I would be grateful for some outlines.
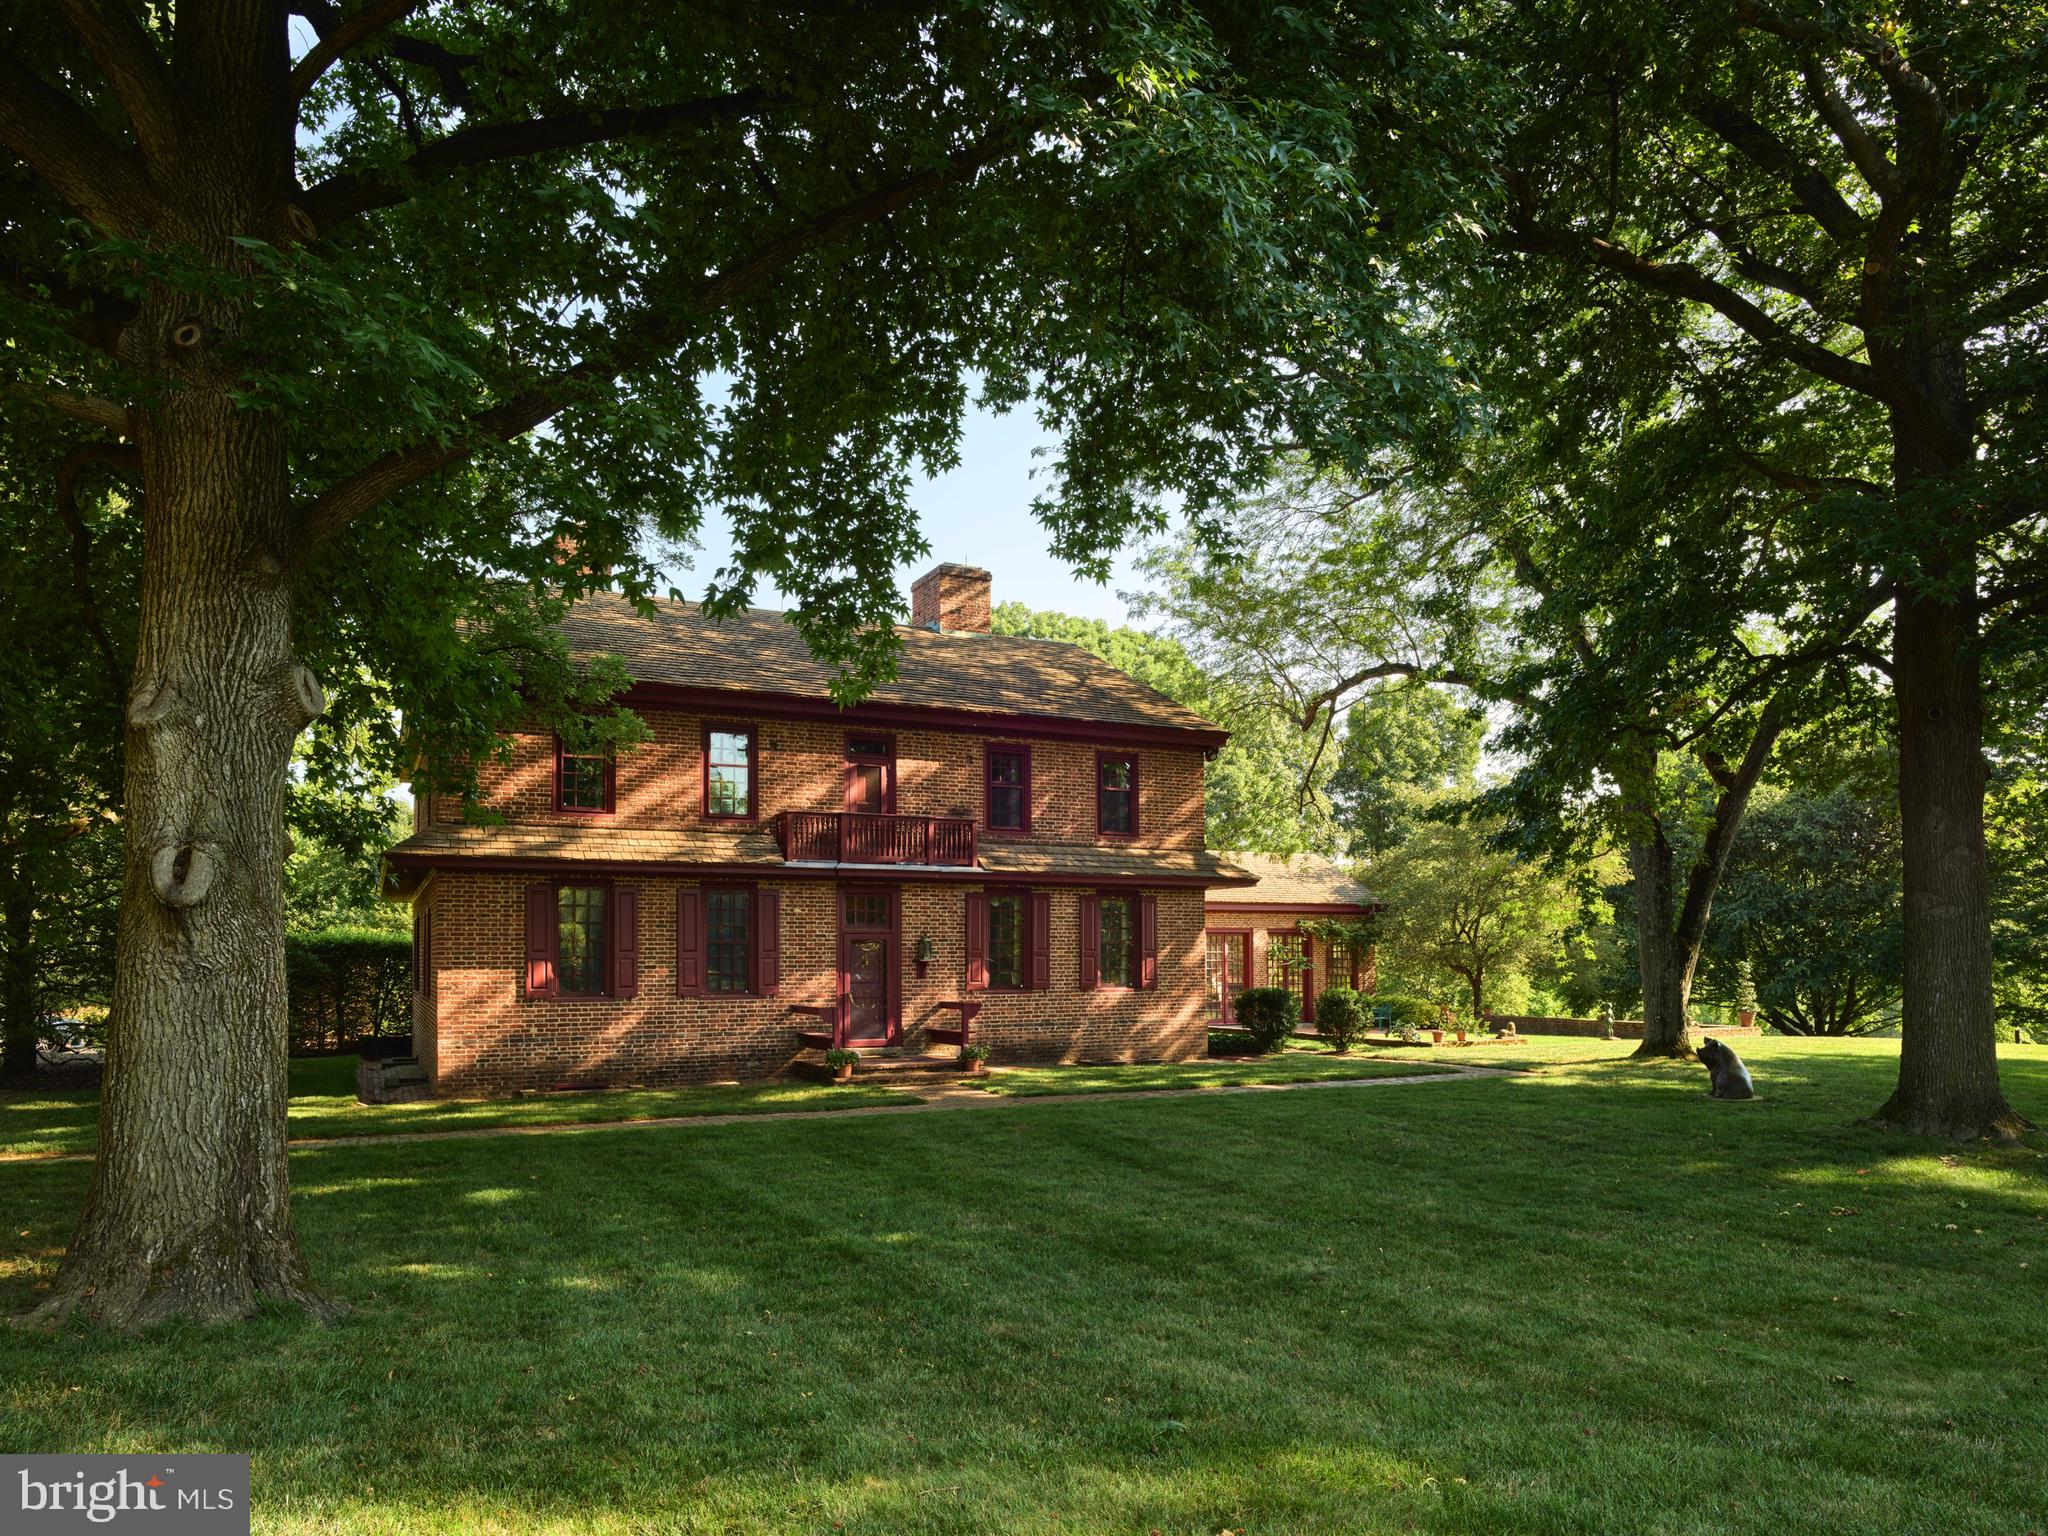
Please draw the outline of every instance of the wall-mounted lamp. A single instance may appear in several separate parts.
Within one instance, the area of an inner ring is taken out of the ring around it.
[[[914,952],[914,957],[917,975],[923,978],[929,964],[935,957],[935,946],[931,938],[927,935],[918,937]]]

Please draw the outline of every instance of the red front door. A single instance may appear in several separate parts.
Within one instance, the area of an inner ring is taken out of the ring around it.
[[[1208,988],[1207,1017],[1213,1023],[1228,1023],[1235,1019],[1234,1007],[1236,995],[1244,988],[1248,965],[1250,935],[1246,932],[1211,932],[1206,935]]]
[[[840,892],[840,924],[839,946],[840,988],[848,1021],[847,1041],[851,1046],[885,1046],[900,1040],[900,994],[897,892],[849,889]]]

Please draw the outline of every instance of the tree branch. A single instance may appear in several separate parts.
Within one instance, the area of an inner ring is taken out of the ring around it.
[[[354,46],[388,27],[418,8],[423,0],[371,0],[364,9],[321,35],[321,40],[293,69],[287,83],[287,96],[294,104],[302,99],[325,71]]]
[[[462,72],[481,62],[480,56],[456,53],[435,42],[402,33],[393,33],[384,40],[384,50],[392,58],[432,70],[438,77],[443,91],[451,102],[467,110],[471,104],[469,87]],[[293,10],[304,17],[323,41],[332,37],[343,25],[339,7],[333,0],[294,0]]]
[[[651,316],[622,331],[615,346],[604,355],[583,360],[471,419],[467,434],[453,440],[394,451],[330,487],[305,507],[299,518],[293,557],[300,563],[356,519],[397,491],[472,455],[479,447],[522,435],[673,344],[685,322],[670,316]],[[717,310],[810,251],[832,243],[943,188],[969,180],[989,163],[1029,146],[1031,124],[997,129],[951,156],[945,164],[900,178],[801,222],[732,265],[695,283],[682,306],[685,315],[699,315]]]
[[[158,202],[153,187],[132,158],[105,137],[82,108],[10,54],[0,50],[0,140],[85,221],[109,232],[133,234],[153,221]]]
[[[1801,55],[1800,64],[1809,99],[1864,180],[1881,199],[1894,195],[1898,185],[1897,171],[1884,151],[1871,136],[1854,111],[1835,89],[1814,55],[1807,51]]]
[[[1741,107],[1708,91],[1690,93],[1684,104],[1688,114],[1734,150],[1786,186],[1800,208],[1836,240],[1850,240],[1862,233],[1863,221],[1824,171],[1799,159],[1783,141]]]
[[[1733,451],[1737,460],[1773,483],[1795,491],[1812,501],[1831,491],[1846,490],[1881,496],[1889,494],[1885,488],[1873,482],[1851,476],[1810,476],[1780,468],[1745,450],[1738,448]]]
[[[75,420],[99,427],[118,435],[125,435],[129,429],[126,409],[110,401],[17,381],[6,385],[6,394],[37,403]]]
[[[168,166],[176,154],[176,110],[170,73],[154,42],[125,4],[108,4],[103,0],[59,0],[66,21],[85,46],[122,105],[146,161],[153,166]]]
[[[680,126],[734,121],[754,114],[769,100],[769,93],[759,87],[655,107],[576,111],[511,123],[483,124],[462,128],[428,145],[406,159],[393,175],[365,171],[339,173],[307,190],[298,203],[323,233],[346,218],[406,201],[416,185],[440,180],[466,168],[625,138],[651,136]]]
[[[1691,262],[1657,262],[1601,238],[1548,226],[1540,226],[1519,214],[1507,230],[1510,247],[1527,253],[1558,256],[1610,271],[1641,287],[1687,299],[1713,309],[1776,356],[1796,364],[1820,378],[1884,403],[1886,398],[1874,368],[1832,351],[1782,324],[1745,297],[1711,277]]]
[[[1722,782],[1722,775],[1715,775],[1722,792],[1717,798],[1713,818],[1696,860],[1688,874],[1686,894],[1676,925],[1675,937],[1687,954],[1697,949],[1710,912],[1713,895],[1725,871],[1735,835],[1750,796],[1777,739],[1786,725],[1781,696],[1775,696],[1764,707],[1740,766]]]

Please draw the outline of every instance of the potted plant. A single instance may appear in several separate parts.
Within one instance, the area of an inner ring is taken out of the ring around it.
[[[972,1043],[961,1048],[958,1058],[968,1075],[986,1076],[989,1047],[982,1043]]]
[[[1736,962],[1735,1005],[1739,1025],[1745,1029],[1754,1027],[1758,1008],[1758,1000],[1754,980],[1752,963],[1745,958]]]
[[[858,1052],[844,1048],[833,1048],[825,1052],[824,1059],[827,1066],[832,1069],[835,1083],[848,1083],[859,1060]]]

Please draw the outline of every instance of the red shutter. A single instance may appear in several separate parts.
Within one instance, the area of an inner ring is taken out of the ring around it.
[[[1029,899],[1029,925],[1027,935],[1028,986],[1034,990],[1050,990],[1050,894],[1045,892],[1032,892]]]
[[[532,885],[526,891],[526,993],[529,998],[544,998],[558,995],[557,953],[558,935],[557,900],[554,888],[548,885]]]
[[[701,888],[689,887],[678,890],[677,935],[677,991],[681,996],[701,996],[705,989],[705,956],[703,895]]]
[[[1079,956],[1079,986],[1083,991],[1098,988],[1100,975],[1100,899],[1093,896],[1082,896],[1078,902]]]
[[[765,996],[777,995],[779,988],[779,928],[780,892],[758,888],[755,899],[754,952],[754,971],[756,992]]]
[[[1157,897],[1151,894],[1141,894],[1138,901],[1140,966],[1140,986],[1148,989],[1157,987],[1158,966]]]
[[[988,901],[984,893],[969,893],[966,898],[965,921],[966,991],[983,990],[989,986],[987,947],[988,921]]]
[[[611,995],[620,998],[636,997],[638,993],[638,890],[629,886],[615,886],[611,891],[610,955]]]

